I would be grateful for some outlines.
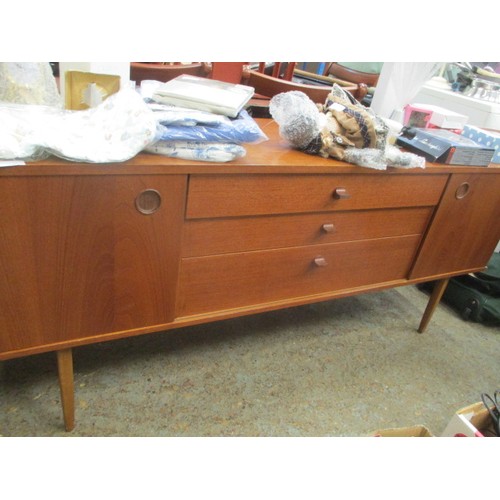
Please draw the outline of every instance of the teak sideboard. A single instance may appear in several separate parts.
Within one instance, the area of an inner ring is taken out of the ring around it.
[[[74,428],[73,347],[175,328],[431,280],[437,282],[418,330],[424,331],[450,277],[483,269],[500,239],[500,169],[496,167],[464,167],[430,164],[424,169],[377,171],[295,151],[279,135],[276,123],[270,120],[259,120],[269,141],[247,146],[247,156],[227,164],[195,162],[144,154],[120,164],[81,164],[54,158],[0,170],[0,360],[56,350],[65,428]]]

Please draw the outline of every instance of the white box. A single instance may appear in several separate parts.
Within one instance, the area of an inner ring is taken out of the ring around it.
[[[441,106],[461,114],[468,116],[468,124],[487,129],[494,130],[500,130],[500,103],[495,103],[466,96],[458,92],[436,88],[426,83],[421,89],[415,98],[415,101],[421,103],[427,103],[432,105]]]
[[[458,410],[453,416],[442,434],[442,437],[484,437],[487,430],[491,427],[492,423],[491,418],[487,409],[482,402],[479,402]]]
[[[428,104],[414,103],[413,106],[419,109],[427,110],[432,112],[429,122],[430,125],[441,128],[462,130],[468,120],[468,116],[458,113],[442,107]]]

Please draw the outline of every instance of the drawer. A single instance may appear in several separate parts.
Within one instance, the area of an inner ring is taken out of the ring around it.
[[[176,316],[179,317],[253,305],[380,283],[405,278],[421,237],[413,235],[400,237],[262,251],[181,259],[181,265]]]
[[[194,175],[190,177],[186,214],[186,218],[204,218],[313,212],[401,207],[433,206],[438,202],[445,186],[447,175],[385,174],[313,175]]]
[[[429,207],[338,212],[328,212],[309,214],[276,215],[272,216],[204,219],[190,219],[185,222],[182,250],[182,256],[189,257],[299,246],[312,245],[417,234],[423,234],[433,210]]]

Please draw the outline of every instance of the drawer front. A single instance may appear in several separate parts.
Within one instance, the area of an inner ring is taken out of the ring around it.
[[[375,174],[350,174],[346,175],[228,175],[214,176],[192,175],[190,179],[186,218],[204,218],[313,212],[401,207],[433,206],[438,202],[448,177],[447,175]]]
[[[240,218],[192,219],[185,222],[182,250],[183,257],[190,257],[269,249],[322,244],[408,235],[423,234],[433,210],[429,207],[414,208],[394,209],[347,212],[325,212],[318,214],[284,215]]]
[[[406,277],[421,236],[413,235],[403,237],[387,238],[344,243],[311,246],[181,259],[181,265],[176,317],[180,317],[260,304],[285,299],[299,297],[402,279]]]

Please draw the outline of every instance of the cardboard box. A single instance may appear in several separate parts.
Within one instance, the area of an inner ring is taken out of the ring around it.
[[[493,435],[493,425],[490,414],[482,402],[479,402],[458,410],[453,416],[442,434],[442,437],[483,437]]]
[[[74,71],[67,71],[65,77],[65,108],[68,110],[84,110],[98,105],[108,97],[120,90],[120,77],[116,75],[109,75],[86,72]]]
[[[420,108],[418,105],[410,104],[404,107],[404,115],[403,124],[408,127],[428,128],[430,120],[432,116],[432,111],[426,109]]]
[[[483,146],[495,148],[495,152],[492,159],[492,163],[500,164],[500,133],[486,130],[470,125],[466,125],[463,130],[462,133],[464,136]]]
[[[428,161],[455,165],[486,166],[490,164],[495,152],[495,148],[483,146],[464,136],[442,129],[428,129],[412,128],[410,134],[403,135],[398,137],[396,143],[403,148],[420,156],[425,157]]]
[[[422,425],[416,425],[416,426],[397,428],[393,428],[378,430],[373,433],[372,436],[377,437],[435,437],[428,428]]]
[[[405,125],[426,128],[431,126],[444,129],[451,129],[462,130],[468,120],[468,116],[437,106],[428,104],[417,104],[405,105]],[[423,127],[411,122],[421,118],[424,125]]]

